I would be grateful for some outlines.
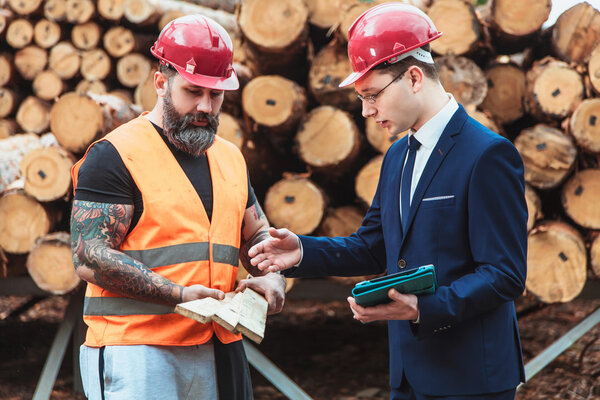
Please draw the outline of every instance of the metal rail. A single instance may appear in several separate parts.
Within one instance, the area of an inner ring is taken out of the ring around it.
[[[549,364],[585,334],[597,325],[600,321],[600,308],[598,308],[581,322],[555,342],[527,363],[525,367],[525,376],[528,381],[540,371]],[[524,384],[523,383],[518,386],[517,390],[521,388]]]

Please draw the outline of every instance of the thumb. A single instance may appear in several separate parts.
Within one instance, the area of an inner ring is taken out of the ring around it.
[[[210,297],[214,298],[218,300],[223,300],[225,297],[225,295],[223,291],[216,289],[207,289],[206,296],[206,297]]]
[[[278,229],[272,227],[270,228],[269,229],[269,234],[273,237],[279,239],[283,239],[289,235],[289,233],[288,229],[284,228]]]
[[[395,301],[401,301],[404,295],[400,293],[396,290],[392,288],[392,289],[389,290],[388,293],[389,298]]]

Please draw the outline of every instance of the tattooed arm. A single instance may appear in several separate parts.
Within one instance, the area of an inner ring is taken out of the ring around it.
[[[241,281],[237,291],[242,290],[247,287],[249,287],[263,294],[269,303],[269,313],[271,314],[280,312],[284,303],[286,282],[284,277],[279,274],[266,271],[261,271],[250,263],[250,258],[247,252],[251,247],[265,239],[269,238],[269,223],[257,200],[252,206],[246,209],[242,225],[242,236],[240,254],[240,258],[244,267],[254,278]]]
[[[172,305],[204,297],[223,298],[223,292],[200,285],[193,285],[185,288],[154,272],[145,265],[118,250],[128,231],[133,215],[133,205],[103,203],[74,200],[71,218],[71,243],[74,265],[79,278],[120,295],[145,301]]]

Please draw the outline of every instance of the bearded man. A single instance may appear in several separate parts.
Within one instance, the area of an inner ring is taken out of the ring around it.
[[[240,337],[213,323],[201,324],[172,312],[176,304],[208,297],[223,299],[225,292],[233,291],[240,257],[253,278],[242,281],[237,290],[250,287],[264,294],[268,301],[270,313],[279,312],[283,306],[285,281],[279,274],[261,272],[248,262],[247,249],[267,236],[269,224],[254,195],[243,156],[234,145],[216,136],[224,90],[237,90],[239,84],[232,66],[232,43],[226,31],[212,19],[197,15],[178,18],[164,27],[151,51],[160,61],[160,70],[153,75],[157,101],[153,109],[123,125],[92,145],[72,170],[75,193],[71,221],[73,259],[77,273],[87,284],[83,318],[88,327],[86,339],[80,353],[81,373],[86,396],[91,399],[252,399],[249,369]]]

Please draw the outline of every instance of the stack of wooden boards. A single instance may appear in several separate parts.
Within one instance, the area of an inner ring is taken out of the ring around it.
[[[233,333],[241,333],[258,344],[261,342],[264,336],[268,305],[265,298],[251,289],[247,288],[237,293],[231,292],[226,294],[225,299],[219,300],[210,297],[179,304],[175,307],[175,312],[204,324],[212,321],[222,326]]]
[[[189,13],[202,13],[215,19],[229,31],[235,48],[235,66],[242,88],[226,94],[218,133],[238,146],[245,156],[255,191],[273,225],[303,234],[348,235],[358,227],[376,189],[383,154],[402,134],[392,137],[371,120],[364,121],[353,88],[337,87],[351,69],[346,56],[347,30],[358,15],[384,0],[368,2],[356,0],[195,0],[191,1],[145,0],[0,0],[0,124],[1,190],[18,177],[26,181],[0,197],[0,247],[8,253],[7,274],[17,273],[38,239],[53,231],[67,231],[70,201],[69,168],[91,142],[139,113],[152,107],[156,99],[152,78],[156,65],[148,48],[168,20]],[[490,0],[482,7],[477,0],[406,0],[427,12],[444,36],[431,43],[443,85],[480,122],[513,141],[524,160],[529,221],[528,290],[544,302],[569,301],[579,294],[587,280],[600,278],[600,155],[600,12],[584,1],[563,13],[551,28],[541,29],[552,8],[550,0]],[[59,146],[41,144],[38,135],[51,131]],[[51,275],[55,266],[47,262],[43,267]]]

